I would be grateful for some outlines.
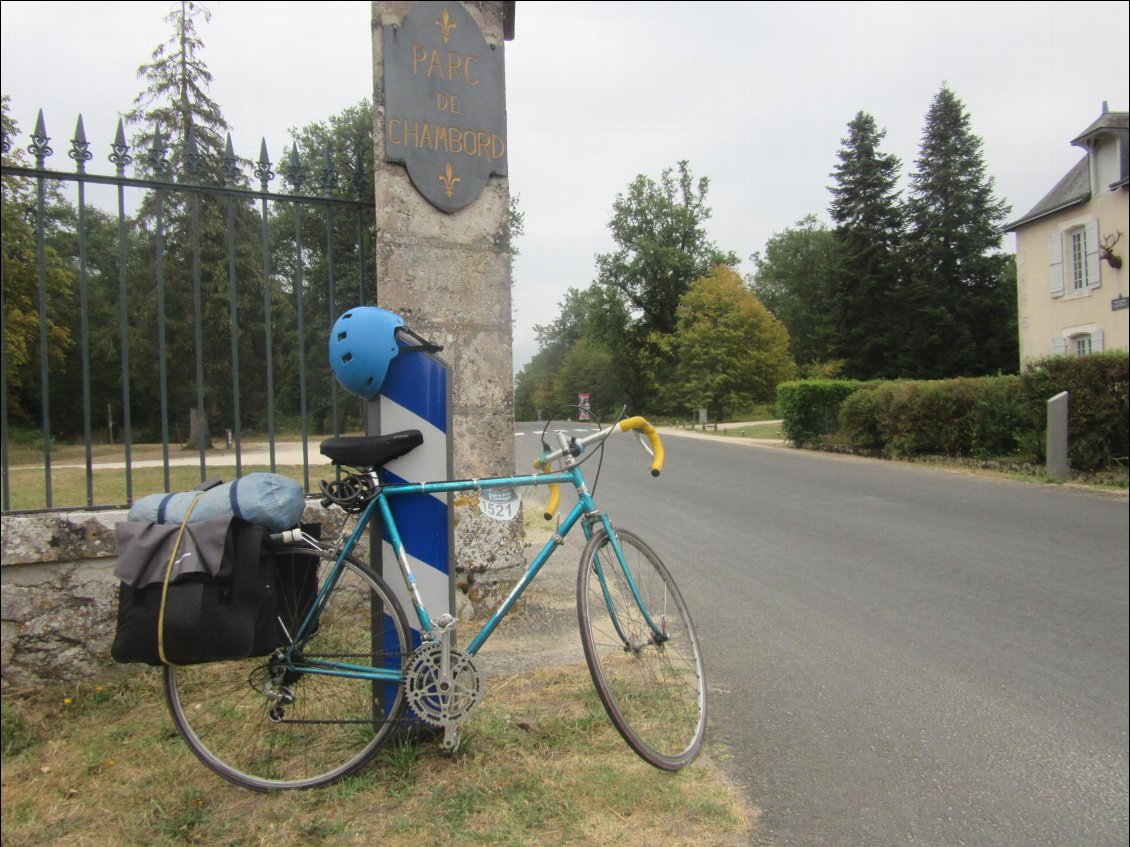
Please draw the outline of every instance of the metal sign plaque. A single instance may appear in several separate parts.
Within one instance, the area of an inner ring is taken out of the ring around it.
[[[477,24],[459,2],[417,2],[399,27],[385,27],[383,33],[385,101],[385,159],[405,164],[415,188],[433,205],[450,214],[463,208],[478,198],[490,176],[507,174],[505,90],[502,48],[488,46]]]

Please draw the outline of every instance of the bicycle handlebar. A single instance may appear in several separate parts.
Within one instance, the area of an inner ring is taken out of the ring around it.
[[[609,427],[584,438],[575,440],[574,444],[582,450],[592,444],[600,443],[616,432],[638,431],[645,436],[650,444],[653,459],[650,469],[651,476],[660,476],[665,460],[665,452],[658,431],[642,416],[635,416],[618,422]],[[561,449],[539,456],[534,462],[534,469],[550,472],[553,462],[563,457],[570,450]],[[544,520],[551,520],[557,509],[560,498],[559,484],[550,483],[550,498],[543,511]]]
[[[543,518],[548,521],[552,519],[557,510],[560,498],[559,484],[555,483],[551,483],[549,500],[543,510]],[[534,469],[548,472],[552,470],[548,461],[543,461],[544,456],[534,460]]]
[[[665,452],[660,438],[655,428],[643,417],[637,416],[620,421],[616,426],[622,431],[638,430],[646,436],[652,448],[653,459],[650,469],[652,476],[656,477],[660,475],[665,459]]]

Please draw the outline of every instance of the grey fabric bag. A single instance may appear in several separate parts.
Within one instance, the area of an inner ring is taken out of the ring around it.
[[[269,655],[280,643],[274,557],[265,541],[263,528],[229,515],[184,525],[179,549],[175,542],[183,526],[129,522],[116,525],[120,556],[114,573],[120,578],[118,621],[111,654],[118,663],[193,664]],[[166,592],[165,578],[174,549],[176,553]]]

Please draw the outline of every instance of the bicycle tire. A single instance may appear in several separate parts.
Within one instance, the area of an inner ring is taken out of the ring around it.
[[[378,667],[402,666],[412,647],[411,635],[401,606],[383,579],[354,557],[347,559],[342,573],[296,663],[300,669],[282,672],[282,665],[272,657],[187,666],[165,666],[165,695],[177,730],[196,756],[211,770],[235,784],[257,791],[310,788],[329,784],[360,769],[388,741],[405,708],[404,683],[379,683],[360,679],[301,672],[301,660],[319,657]],[[317,586],[321,586],[334,560],[326,556],[317,558]],[[285,591],[286,572],[279,568],[279,596],[297,598],[301,591]],[[293,699],[273,715],[283,686]],[[277,553],[311,556],[310,548],[284,548]],[[279,615],[300,622],[305,610],[289,609]],[[384,610],[374,617],[370,609]]]
[[[676,771],[693,761],[701,749],[706,733],[707,708],[705,674],[698,640],[687,608],[666,567],[648,545],[631,532],[615,530],[629,572],[653,621],[667,639],[658,644],[625,578],[624,570],[604,528],[594,534],[583,551],[578,574],[578,617],[585,658],[598,694],[613,724],[632,749],[648,763],[663,770]]]

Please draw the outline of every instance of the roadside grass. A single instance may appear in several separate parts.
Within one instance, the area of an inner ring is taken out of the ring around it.
[[[718,435],[727,437],[738,438],[781,440],[783,437],[781,423],[771,422],[765,423],[739,424],[719,424]]]
[[[350,847],[377,844],[399,847],[437,842],[476,845],[719,845],[747,844],[756,818],[707,755],[676,775],[655,770],[636,757],[613,728],[596,696],[583,665],[538,671],[490,681],[486,702],[465,728],[462,747],[454,756],[442,753],[434,741],[396,740],[359,774],[320,790],[258,794],[230,785],[201,765],[179,738],[167,714],[157,671],[141,671],[105,685],[3,696],[2,828],[5,847],[31,847],[46,844],[79,847],[169,847],[177,845],[244,847],[299,843],[313,847]]]

